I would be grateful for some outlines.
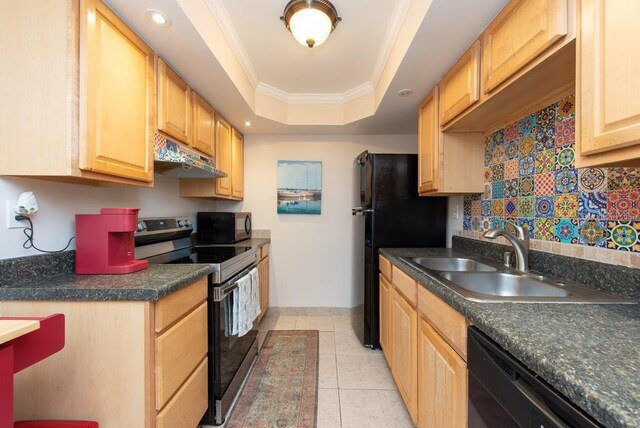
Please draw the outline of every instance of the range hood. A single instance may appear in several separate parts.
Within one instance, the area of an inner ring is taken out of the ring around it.
[[[199,154],[180,145],[168,139],[162,135],[156,133],[153,140],[154,158],[154,172],[161,174],[184,179],[195,179],[227,177],[226,173],[216,169],[214,160]]]

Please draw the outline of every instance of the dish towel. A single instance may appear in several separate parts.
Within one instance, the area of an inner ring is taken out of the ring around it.
[[[247,274],[237,280],[238,300],[238,307],[236,320],[237,322],[237,334],[239,337],[244,335],[252,329],[254,317],[253,316],[254,310],[252,300],[252,286],[251,275]]]
[[[252,306],[253,310],[252,315],[252,319],[255,320],[259,316],[261,312],[260,305],[260,288],[258,270],[257,268],[253,268],[249,273],[251,278],[252,290]]]
[[[238,330],[237,316],[238,312],[238,288],[234,288],[231,292],[223,301],[225,306],[224,308],[225,336],[230,337],[236,335]]]

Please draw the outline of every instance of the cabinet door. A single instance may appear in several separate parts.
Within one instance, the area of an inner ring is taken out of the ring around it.
[[[214,156],[215,140],[215,113],[213,108],[201,97],[196,93],[192,91],[193,123],[193,130],[192,147],[209,156]]]
[[[260,305],[262,315],[263,317],[269,305],[269,261],[268,257],[261,260],[258,266],[259,274]]]
[[[243,137],[237,130],[233,129],[232,140],[232,165],[231,169],[232,175],[232,196],[238,198],[243,198],[243,192],[244,168]]]
[[[390,335],[393,339],[393,345],[391,349],[391,371],[403,399],[412,419],[415,424],[417,411],[417,311],[391,286],[391,331]]]
[[[468,398],[467,385],[467,368],[465,363],[425,320],[420,319],[420,325],[418,343],[418,428],[444,427],[458,428],[467,427],[467,402]]]
[[[419,192],[421,195],[438,189],[439,181],[438,177],[439,171],[439,142],[438,109],[437,103],[438,95],[438,88],[436,87],[431,94],[426,97],[421,106],[419,112],[419,129],[418,133],[419,141],[418,153],[419,159]]]
[[[379,309],[380,313],[379,317],[380,321],[380,336],[379,341],[388,364],[391,366],[391,350],[392,346],[390,342],[390,336],[389,332],[390,328],[389,307],[390,291],[390,285],[381,273],[379,276]]]
[[[488,93],[513,75],[560,39],[567,34],[568,21],[567,0],[512,0],[507,5],[485,30],[482,37],[482,81],[483,93]]]
[[[216,179],[215,189],[216,195],[227,196],[231,196],[232,160],[232,130],[230,125],[223,118],[218,116],[217,118],[216,131],[216,157],[215,155],[216,168],[228,174],[227,177]]]
[[[480,41],[478,40],[468,49],[453,67],[442,79],[439,85],[440,89],[439,99],[440,111],[440,124],[444,125],[478,101],[480,97],[479,72],[480,66]]]
[[[638,75],[640,71],[640,33],[636,19],[640,14],[640,3],[636,0],[618,0],[612,1],[590,0],[582,0],[579,5],[578,64],[578,135],[576,141],[580,154],[587,155],[615,149],[617,151],[593,157],[599,158],[606,164],[627,164],[631,160],[635,160],[634,166],[639,166],[640,150],[640,82]],[[579,157],[576,162],[577,166],[584,166]],[[591,161],[585,160],[584,164],[595,164]]]
[[[164,132],[170,136],[188,145],[191,145],[191,132],[192,110],[191,90],[186,82],[160,59],[158,59],[158,129]]]
[[[103,4],[96,0],[81,1],[80,38],[80,129],[79,165],[80,169],[145,181],[152,181],[152,137],[155,126],[154,52]]]

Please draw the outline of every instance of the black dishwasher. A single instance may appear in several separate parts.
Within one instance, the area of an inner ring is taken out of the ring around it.
[[[595,421],[579,409],[566,398],[541,379],[475,327],[468,327],[468,390],[469,394],[468,411],[468,428],[521,427],[549,428],[556,427],[602,427]]]

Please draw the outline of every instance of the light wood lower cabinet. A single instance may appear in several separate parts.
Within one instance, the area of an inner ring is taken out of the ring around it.
[[[258,268],[259,274],[259,287],[261,316],[259,317],[261,318],[265,315],[268,309],[269,305],[269,260],[268,256],[259,262]]]
[[[85,419],[98,421],[101,428],[141,427],[176,427],[195,428],[207,408],[207,312],[206,304],[207,286],[206,277],[156,302],[142,301],[0,301],[0,312],[4,316],[42,316],[62,312],[65,316],[65,347],[53,356],[16,375],[15,380],[15,419]]]
[[[426,320],[420,319],[419,323],[418,344],[418,428],[425,428],[437,427],[442,428],[461,428],[467,426],[467,368],[465,362],[431,326]]]
[[[391,371],[405,404],[414,423],[416,422],[418,397],[417,390],[417,310],[392,286],[390,303],[391,333],[393,344],[391,348]]]
[[[391,286],[383,274],[379,274],[379,309],[380,313],[379,318],[379,324],[380,336],[379,338],[380,344],[388,364],[391,366],[391,351],[392,347],[391,342],[389,311],[390,305],[390,290]]]

